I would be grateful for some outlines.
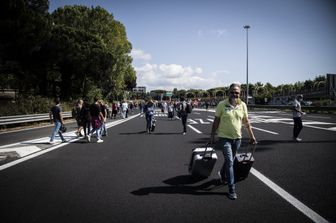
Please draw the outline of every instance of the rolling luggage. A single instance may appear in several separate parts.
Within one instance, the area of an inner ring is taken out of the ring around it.
[[[237,153],[235,157],[233,166],[234,170],[234,177],[236,182],[243,180],[248,177],[248,175],[253,164],[255,159],[254,160],[253,154],[255,149],[255,145],[250,145],[250,150],[249,152]]]
[[[154,132],[155,130],[156,124],[156,120],[154,118],[153,116],[153,118],[151,128],[151,132]]]
[[[172,112],[168,112],[168,118],[172,118],[171,119],[174,117],[174,113]]]
[[[208,145],[207,144],[205,148],[196,148],[192,151],[191,160],[190,158],[189,168],[188,168],[191,175],[197,177],[206,177],[210,176],[214,166],[217,160],[217,155],[212,147],[208,147]]]

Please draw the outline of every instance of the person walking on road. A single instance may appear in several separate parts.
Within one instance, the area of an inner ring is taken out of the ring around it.
[[[85,96],[84,98],[82,108],[80,114],[83,128],[84,132],[84,138],[87,138],[87,136],[90,132],[91,121],[90,112],[90,106],[87,98]]]
[[[241,134],[242,122],[247,129],[250,139],[251,143],[256,144],[257,142],[254,136],[248,117],[247,107],[245,103],[239,98],[241,90],[240,84],[235,83],[230,85],[229,92],[229,98],[219,103],[216,109],[214,122],[213,123],[211,134],[211,143],[215,143],[215,133],[217,132],[219,138],[218,143],[223,152],[224,158],[224,163],[221,169],[218,173],[221,182],[223,183],[225,178],[227,180],[229,191],[228,197],[231,199],[237,199],[237,195],[235,190],[234,177],[233,163],[236,152],[239,148],[241,144],[242,132]]]
[[[95,103],[93,103],[90,107],[90,112],[92,128],[91,132],[87,136],[87,141],[90,142],[91,140],[91,134],[95,131],[96,131],[97,143],[102,143],[103,141],[101,137],[101,130],[102,124],[104,120],[104,117],[101,111],[101,108],[99,103],[98,98],[94,98]]]
[[[168,119],[172,120],[174,116],[174,106],[171,100],[168,104]]]
[[[106,127],[107,115],[108,114],[107,107],[101,99],[99,102],[99,106],[100,106],[103,117],[101,129],[101,135],[103,136],[107,136],[107,131]]]
[[[125,100],[122,102],[121,109],[122,118],[124,119],[127,118],[128,104]]]
[[[181,117],[183,127],[183,131],[182,134],[185,135],[187,131],[187,127],[186,127],[188,115],[188,113],[191,113],[191,105],[186,102],[183,96],[182,98],[181,96],[180,101],[180,102],[177,107],[178,109],[178,115],[180,119]]]
[[[117,113],[118,113],[117,102],[113,102],[112,105],[112,115],[111,120],[112,118],[116,119]]]
[[[66,142],[66,141],[63,136],[61,131],[60,130],[61,126],[64,126],[64,123],[62,114],[62,110],[60,104],[60,100],[57,96],[57,98],[55,98],[55,104],[51,109],[49,113],[50,121],[52,124],[53,122],[55,126],[54,126],[50,139],[50,144],[55,144],[54,139],[57,133],[58,133],[62,141],[62,142]]]
[[[74,107],[75,113],[75,118],[77,123],[77,127],[76,134],[78,137],[83,137],[82,133],[81,133],[83,129],[83,122],[81,118],[82,118],[81,116],[81,112],[83,105],[83,100],[79,99],[76,104],[75,109]]]
[[[293,135],[293,139],[298,142],[302,141],[302,139],[298,137],[303,127],[302,120],[301,116],[305,114],[301,109],[301,103],[303,100],[303,95],[299,94],[301,95],[297,95],[296,99],[294,100],[293,117],[294,122]]]
[[[147,133],[151,134],[152,128],[153,117],[154,115],[155,106],[152,100],[150,98],[145,105],[144,107],[144,111],[146,120],[146,129]]]

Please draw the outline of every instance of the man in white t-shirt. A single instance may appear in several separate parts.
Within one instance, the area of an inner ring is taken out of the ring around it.
[[[126,113],[128,109],[128,103],[124,100],[121,106],[121,112],[123,120],[125,117],[126,119]]]
[[[294,122],[293,135],[293,139],[298,142],[302,141],[302,139],[298,137],[303,127],[302,122],[301,116],[305,114],[301,109],[301,103],[303,100],[303,95],[299,94],[301,95],[297,95],[296,99],[294,100],[293,117]]]

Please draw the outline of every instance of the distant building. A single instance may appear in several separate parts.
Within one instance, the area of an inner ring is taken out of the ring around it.
[[[142,86],[137,87],[133,88],[133,92],[135,93],[146,94],[146,87]]]

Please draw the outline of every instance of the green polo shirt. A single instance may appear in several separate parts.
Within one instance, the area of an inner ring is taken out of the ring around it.
[[[238,103],[235,107],[230,104],[228,99],[225,100],[220,102],[217,107],[216,109],[215,116],[221,119],[220,120],[219,126],[217,132],[218,133],[218,137],[224,138],[235,139],[242,138],[241,128],[242,126],[242,122],[243,118],[248,118],[247,107],[245,103],[240,100],[239,105]]]

